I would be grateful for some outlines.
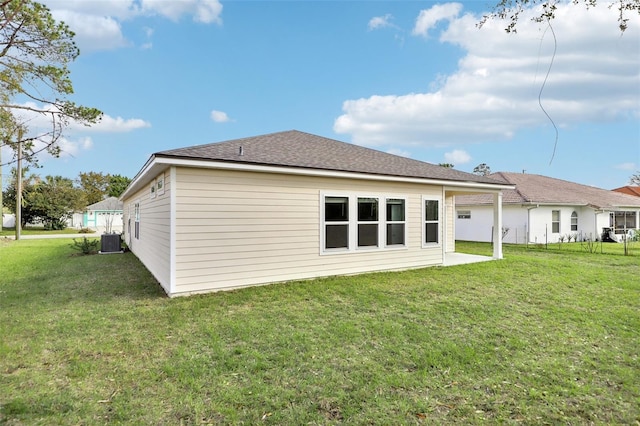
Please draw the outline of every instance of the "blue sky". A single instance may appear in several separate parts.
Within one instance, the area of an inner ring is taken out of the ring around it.
[[[553,34],[547,25],[531,22],[525,11],[516,35],[504,32],[505,22],[491,21],[480,30],[475,25],[492,4],[492,0],[454,3],[422,1],[370,1],[46,0],[55,18],[66,22],[75,32],[81,54],[71,67],[76,102],[101,109],[106,115],[101,123],[89,129],[71,125],[62,141],[63,154],[59,159],[43,156],[38,174],[77,177],[79,172],[93,171],[134,177],[152,153],[163,150],[295,129],[433,163],[453,163],[456,169],[470,172],[482,162],[495,171],[524,171],[610,189],[625,185],[632,174],[640,170],[640,17],[632,14],[626,33],[619,34],[616,10],[560,5],[552,24],[558,45],[548,80],[544,81],[554,51]],[[560,131],[554,156],[555,129],[538,104],[543,83],[541,102]]]

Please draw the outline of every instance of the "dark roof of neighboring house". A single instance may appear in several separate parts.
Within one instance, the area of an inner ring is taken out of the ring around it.
[[[97,211],[99,210],[104,211],[116,211],[123,210],[123,202],[116,197],[110,197],[98,202],[87,206],[86,210],[90,210]]]
[[[258,165],[277,166],[370,174],[391,176],[493,184],[503,184],[489,177],[481,176],[391,154],[360,146],[294,130],[283,132],[170,150],[159,152],[153,155],[157,157],[196,160],[208,160]]]
[[[624,186],[619,188],[613,189],[613,191],[635,196],[640,197],[640,186]]]
[[[503,190],[503,204],[546,204],[588,206],[598,209],[603,209],[621,207],[640,207],[640,198],[612,191],[553,178],[540,175],[517,173],[498,172],[488,175],[496,180],[517,186],[515,190]],[[456,196],[456,205],[492,204],[493,200],[492,196],[480,195]]]

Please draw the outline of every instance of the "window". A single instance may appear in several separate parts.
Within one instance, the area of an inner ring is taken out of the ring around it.
[[[560,210],[553,210],[552,213],[552,233],[560,233]]]
[[[134,216],[135,220],[134,231],[134,237],[139,240],[140,222],[140,203],[136,201],[134,208]]]
[[[469,210],[458,210],[457,213],[457,218],[460,219],[471,219],[471,211]]]
[[[386,246],[405,245],[405,228],[406,230],[405,221],[405,199],[386,199]]]
[[[439,200],[426,200],[424,200],[424,233],[423,244],[439,244]]]
[[[345,249],[349,248],[349,197],[333,197],[329,196],[324,198],[325,243],[325,249],[336,249],[340,248]]]
[[[164,175],[160,175],[157,179],[157,195],[159,196],[164,194]]]
[[[321,249],[321,253],[342,252],[352,252],[358,250],[378,250],[384,248],[396,249],[406,247],[406,202],[405,198],[349,194],[321,194]]]
[[[571,215],[571,231],[578,231],[578,216],[577,212],[573,211]]]
[[[157,181],[153,180],[150,185],[150,198],[155,198],[156,194],[156,182]]]
[[[378,219],[379,215],[378,208],[378,198],[358,198],[357,204],[358,202],[357,235],[357,247],[378,247]]]
[[[611,226],[617,231],[625,231],[631,229],[635,229],[636,225],[636,213],[632,211],[615,211],[617,212],[612,212],[610,216],[611,220]]]

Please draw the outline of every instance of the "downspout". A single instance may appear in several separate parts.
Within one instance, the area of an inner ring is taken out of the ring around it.
[[[527,207],[527,230],[526,241],[526,245],[528,245],[531,240],[530,237],[530,226],[531,228],[530,222],[531,224],[530,214],[531,210],[539,208],[539,204],[537,204],[534,206]]]

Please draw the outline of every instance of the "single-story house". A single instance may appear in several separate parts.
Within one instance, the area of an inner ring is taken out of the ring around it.
[[[260,136],[158,152],[151,156],[122,195],[125,219],[124,242],[156,278],[169,296],[224,290],[254,285],[326,276],[444,265],[456,257],[454,234],[454,197],[459,194],[486,193],[492,199],[493,225],[498,230],[501,225],[501,193],[514,187],[496,180],[294,130]],[[494,244],[493,258],[502,259],[502,245]]]
[[[86,207],[82,219],[83,227],[107,233],[122,233],[123,229],[123,202],[116,197],[109,197],[103,200]]]
[[[549,243],[576,237],[580,240],[601,240],[604,231],[615,239],[622,240],[621,236],[640,228],[640,198],[617,192],[534,174],[497,172],[488,176],[506,184],[515,185],[515,189],[505,190],[503,196],[503,242],[512,243]],[[483,195],[456,196],[456,239],[470,241],[491,241],[492,235],[486,228],[491,225],[492,206],[490,197]]]

